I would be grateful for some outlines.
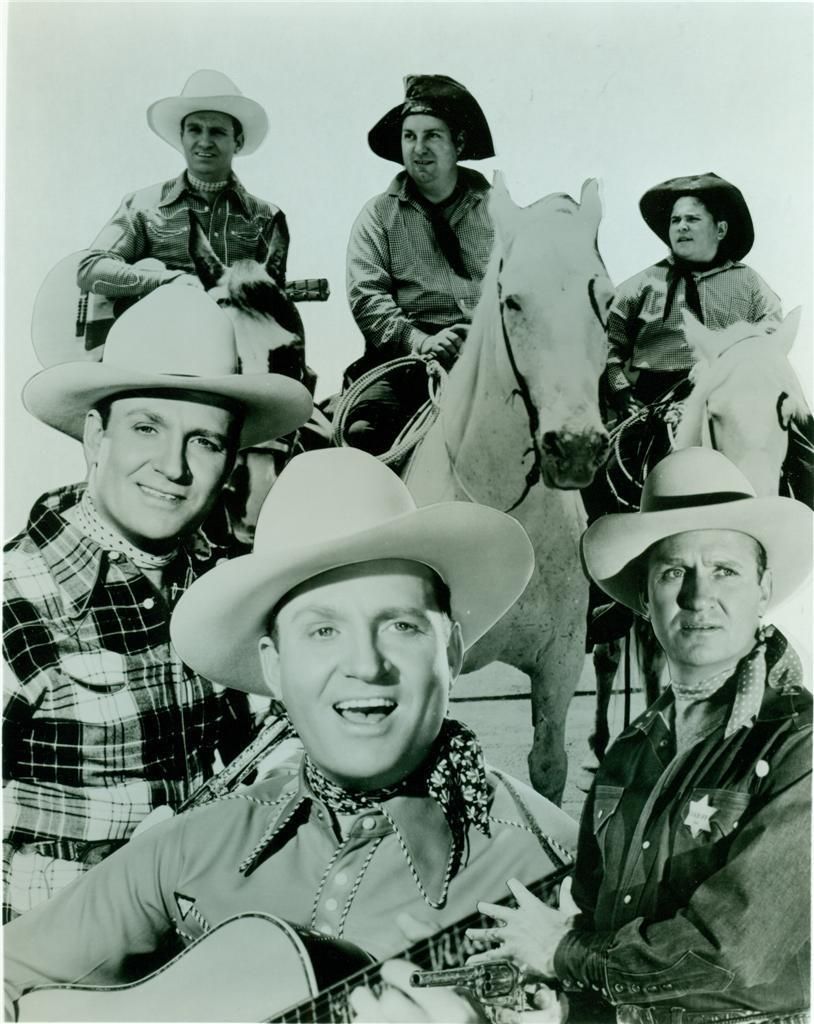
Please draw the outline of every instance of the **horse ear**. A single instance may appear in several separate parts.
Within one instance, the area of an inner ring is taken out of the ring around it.
[[[282,287],[284,282],[290,236],[286,220],[282,215],[275,218],[272,233],[264,260],[266,271],[275,282]]]
[[[721,334],[725,332],[714,332],[709,330],[691,313],[685,309],[682,313],[684,332],[687,343],[697,360],[711,363],[719,357],[720,350],[716,333]]]
[[[592,227],[594,236],[596,238],[603,211],[599,179],[589,178],[582,185],[580,197],[580,213]]]
[[[489,199],[489,212],[497,235],[505,251],[514,235],[514,227],[520,208],[513,201],[507,188],[503,174],[499,171],[495,171]]]
[[[193,210],[188,210],[190,230],[188,250],[198,276],[207,291],[214,288],[220,280],[226,270],[226,266],[220,260],[212,248],[204,231]]]
[[[798,332],[801,318],[802,308],[799,306],[792,309],[778,326],[771,336],[772,340],[781,351],[783,355],[788,356],[791,350]]]

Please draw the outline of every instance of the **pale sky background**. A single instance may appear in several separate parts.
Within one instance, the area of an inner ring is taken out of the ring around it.
[[[12,3],[8,7],[5,314],[5,538],[22,528],[32,502],[45,490],[83,477],[80,446],[34,420],[19,403],[21,385],[39,368],[28,335],[33,301],[46,272],[64,255],[88,245],[126,193],[179,174],[183,159],[149,130],[144,113],[152,100],[179,93],[190,72],[202,67],[221,70],[269,111],[270,135],[257,153],[234,162],[245,187],[284,209],[291,231],[289,277],[328,277],[333,293],[327,304],[302,304],[309,362],[320,374],[319,397],[337,390],[342,368],[361,352],[362,342],[346,306],[343,263],[350,226],[365,200],[384,189],[399,168],[371,154],[365,136],[379,116],[402,99],[403,74],[445,72],[471,88],[490,122],[498,156],[473,165],[488,175],[502,169],[515,200],[525,205],[553,191],[578,195],[583,179],[594,175],[602,180],[605,213],[599,242],[610,276],[616,284],[664,256],[664,247],[641,220],[636,203],[645,189],[666,178],[711,170],[739,185],[750,205],[758,240],[746,260],[781,296],[785,311],[802,304],[804,317],[792,359],[812,397],[812,6],[807,3],[503,3],[363,4],[337,3]],[[799,598],[792,612],[799,623],[811,622]]]

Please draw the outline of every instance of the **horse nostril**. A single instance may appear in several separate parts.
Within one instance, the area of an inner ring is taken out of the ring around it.
[[[547,431],[542,436],[542,445],[548,454],[555,456],[562,456],[562,441],[557,431]]]

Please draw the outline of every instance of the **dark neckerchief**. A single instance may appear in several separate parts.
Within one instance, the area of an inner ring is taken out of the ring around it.
[[[662,322],[666,322],[671,310],[679,283],[683,280],[685,284],[685,300],[688,308],[703,325],[704,319],[700,298],[696,282],[693,274],[707,271],[722,265],[727,262],[728,256],[719,252],[712,261],[703,263],[686,261],[673,254],[672,262],[667,275],[668,285]]]
[[[443,810],[456,844],[463,844],[470,825],[486,836],[490,834],[488,815],[488,791],[482,750],[474,733],[457,720],[446,719],[427,761],[408,777],[392,786],[372,791],[351,791],[328,779],[306,754],[305,775],[314,795],[336,814],[351,814],[384,802],[396,796],[421,796],[433,798]]]
[[[436,241],[441,252],[456,275],[469,281],[471,277],[463,262],[459,240],[446,215],[464,191],[460,178],[450,196],[438,203],[432,203],[420,191],[408,174],[406,184],[408,194],[419,203],[426,212],[430,220]]]

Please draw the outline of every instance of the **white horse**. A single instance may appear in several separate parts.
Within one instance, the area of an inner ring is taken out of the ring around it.
[[[474,669],[497,660],[516,666],[530,677],[534,738],[528,766],[534,787],[557,802],[562,796],[567,768],[563,733],[567,709],[583,667],[588,587],[579,562],[579,539],[585,524],[578,488],[587,484],[606,453],[607,437],[598,408],[598,381],[607,357],[604,324],[614,291],[596,246],[602,210],[596,181],[585,182],[579,204],[566,195],[551,195],[523,210],[514,204],[498,175],[489,205],[496,232],[495,247],[463,353],[451,372],[442,395],[439,418],[416,451],[403,476],[419,505],[450,499],[475,500],[512,513],[530,534],[536,553],[536,571],[523,597],[469,654],[466,668]]]

